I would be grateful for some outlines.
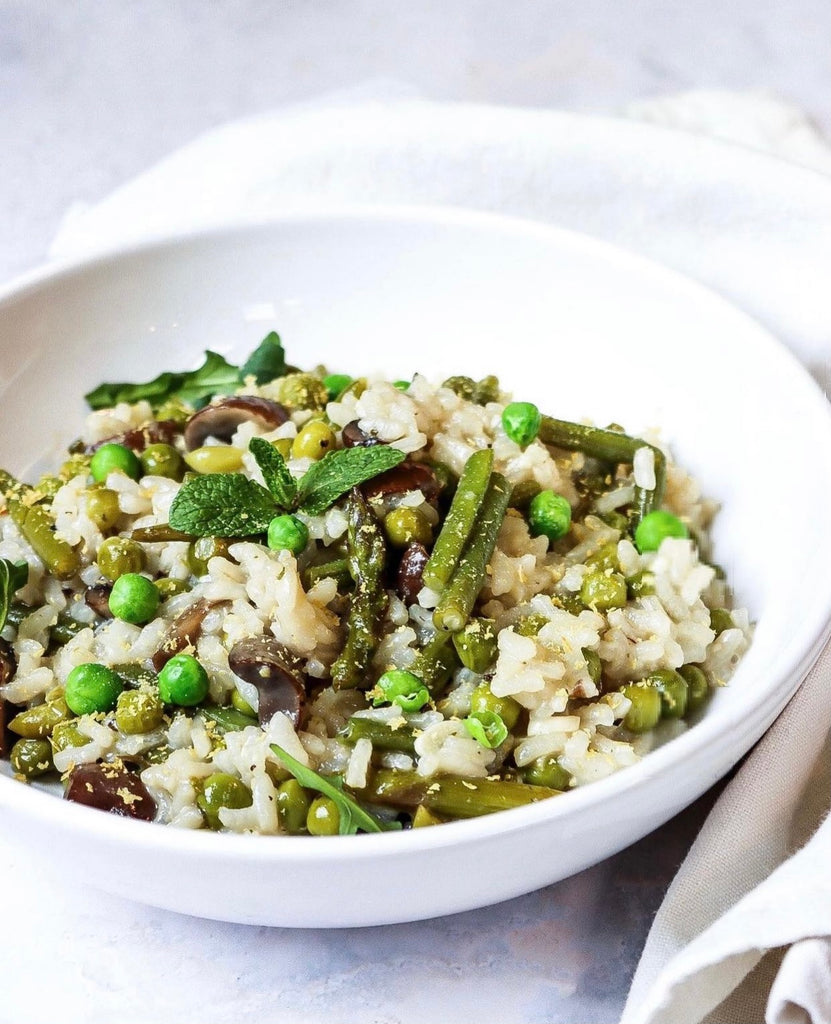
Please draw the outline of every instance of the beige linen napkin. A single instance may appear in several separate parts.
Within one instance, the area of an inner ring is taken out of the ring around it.
[[[596,122],[561,113],[403,100],[396,103],[321,103],[223,127],[188,145],[97,205],[68,217],[53,247],[53,255],[70,256],[172,229],[188,230],[228,218],[274,214],[304,204],[325,202],[453,204],[552,221],[613,241],[679,268],[737,301],[785,339],[822,382],[831,383],[831,248],[831,188],[818,175],[789,171],[796,183],[792,202],[783,201],[776,167],[725,147],[696,142],[688,132],[676,132],[673,159],[648,151],[655,134],[614,119]],[[721,796],[657,915],[632,986],[622,1024],[695,1024],[705,1018],[711,1024],[762,1024],[768,995],[767,1024],[831,1024],[831,977],[829,973],[831,825],[817,826],[828,810],[831,712],[831,654],[827,649],[800,691]],[[631,113],[640,118],[739,141],[823,170],[831,170],[831,152],[797,109],[770,97],[700,92],[638,105]]]

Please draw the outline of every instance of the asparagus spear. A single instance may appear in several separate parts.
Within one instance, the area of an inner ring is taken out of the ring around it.
[[[346,743],[355,744],[359,739],[366,738],[372,742],[374,748],[381,750],[406,752],[410,754],[414,753],[415,734],[412,728],[405,726],[398,728],[393,728],[381,722],[359,717],[351,717],[348,722],[342,737]]]
[[[435,610],[433,620],[437,629],[454,633],[464,628],[485,580],[487,567],[495,547],[498,534],[504,519],[510,497],[511,487],[499,473],[493,473],[475,523],[472,537],[461,558],[457,568],[441,597]]]
[[[28,542],[42,560],[50,572],[60,580],[68,580],[76,574],[81,566],[78,554],[71,546],[54,535],[52,517],[46,509],[38,505],[27,506],[14,498],[7,501],[10,516]]]
[[[440,631],[436,633],[418,653],[410,671],[421,679],[433,699],[437,698],[444,688],[453,672],[458,667],[459,662],[451,642],[451,635]]]
[[[427,586],[440,593],[448,583],[456,568],[464,548],[473,530],[475,520],[484,498],[491,478],[493,463],[493,450],[488,448],[477,451],[466,462],[450,507],[430,557],[423,570],[422,579]]]
[[[653,451],[656,487],[652,490],[636,487],[635,492],[636,522],[660,505],[664,489],[666,465],[665,458],[661,451],[643,440],[615,432],[543,416],[538,438],[546,444],[571,451],[580,451],[592,457],[615,463],[632,463],[636,450],[645,447]]]
[[[347,541],[349,568],[355,583],[347,620],[347,638],[344,648],[332,667],[332,680],[335,690],[369,685],[368,670],[372,656],[379,641],[379,631],[388,600],[384,585],[384,572],[386,557],[386,547],[377,519],[358,488],[354,488],[347,503],[348,526]]]
[[[421,805],[440,815],[455,818],[467,818],[521,806],[561,794],[559,790],[513,781],[451,776],[435,778],[424,778],[414,771],[408,772],[381,768],[372,774],[366,787],[360,795],[369,802],[411,808]]]

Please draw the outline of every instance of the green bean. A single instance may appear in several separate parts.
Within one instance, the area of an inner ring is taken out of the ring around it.
[[[372,657],[379,641],[380,626],[387,604],[384,575],[386,559],[386,547],[380,525],[361,492],[355,487],[348,500],[347,507],[348,522],[347,548],[350,571],[355,583],[347,618],[347,638],[343,649],[331,668],[333,687],[339,689],[370,686],[369,669]]]
[[[307,590],[321,579],[328,578],[335,579],[339,587],[351,583],[352,579],[349,567],[349,561],[345,558],[334,560],[324,563],[307,567],[304,573],[304,583]]]
[[[194,536],[174,529],[167,523],[134,529],[130,535],[132,540],[144,543],[151,543],[177,541],[190,542],[196,540]]]
[[[434,613],[433,620],[437,629],[453,632],[459,632],[468,620],[484,583],[488,564],[495,548],[497,537],[504,519],[510,497],[510,486],[501,474],[493,473],[474,527],[473,536],[462,556],[449,584],[443,592]]]
[[[80,566],[80,560],[78,554],[70,545],[56,537],[53,531],[54,524],[51,516],[47,510],[40,506],[27,506],[16,500],[8,500],[8,509],[10,516],[27,541],[42,560],[49,572],[61,580],[68,580],[76,574]]]
[[[60,613],[55,624],[51,627],[50,634],[50,640],[52,644],[61,646],[67,643],[87,626],[65,613]]]
[[[418,653],[410,669],[412,673],[420,678],[432,697],[436,698],[440,695],[459,663],[456,653],[448,633],[437,632]]]
[[[663,494],[665,481],[666,463],[663,453],[657,448],[640,439],[625,434],[543,416],[538,437],[546,444],[571,451],[579,451],[594,458],[613,463],[632,463],[637,449],[645,447],[650,448],[654,456],[655,487],[652,491],[636,486],[634,502],[637,522],[659,505]]]
[[[420,805],[437,814],[455,818],[468,818],[524,805],[561,794],[556,789],[514,781],[457,777],[424,778],[413,771],[403,772],[398,770],[380,769],[373,773],[361,796],[369,802],[415,808]]]
[[[359,717],[351,717],[348,722],[345,730],[340,736],[346,743],[355,744],[360,739],[365,738],[370,740],[375,748],[380,750],[405,752],[410,754],[414,753],[415,734],[413,729],[407,726],[393,728],[386,724],[371,719]]]
[[[493,458],[493,449],[485,449],[474,452],[465,465],[449,510],[430,557],[423,570],[422,577],[425,585],[440,593],[447,585],[457,567],[466,543],[471,535],[477,515],[481,507],[492,476]]]
[[[241,730],[251,725],[257,725],[257,719],[246,714],[231,706],[205,705],[199,708],[199,714],[203,717],[214,723],[218,732],[222,733]]]
[[[11,501],[20,499],[23,495],[33,490],[29,485],[22,482],[6,470],[0,468],[0,494],[3,498],[6,504]]]

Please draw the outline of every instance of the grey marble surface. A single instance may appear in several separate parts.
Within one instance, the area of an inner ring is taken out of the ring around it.
[[[178,146],[219,122],[381,78],[410,83],[422,96],[608,112],[637,99],[701,86],[772,91],[802,105],[825,131],[831,130],[829,12],[826,0],[632,1],[613,0],[380,2],[144,0],[103,3],[98,0],[0,0],[0,279],[39,263],[66,209],[74,202],[94,202]],[[96,894],[73,868],[61,879],[45,878],[10,836],[0,841],[0,856],[15,881],[5,907],[17,924],[17,939],[4,956],[1,1020],[137,1021],[165,1024],[188,1019],[188,1005],[200,1006],[198,1019],[219,1024],[226,1021],[347,1022],[484,1021],[612,1024],[617,1018],[652,916],[712,801],[711,795],[627,851],[569,880],[506,904],[434,922],[342,932],[255,929],[185,918]],[[45,960],[61,958],[61,987],[32,1001],[33,978]],[[44,886],[52,886],[50,902],[30,897]]]

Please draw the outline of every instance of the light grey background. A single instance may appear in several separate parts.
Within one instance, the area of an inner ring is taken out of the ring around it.
[[[94,202],[183,143],[223,121],[384,78],[406,84],[426,96],[612,113],[634,100],[699,87],[771,91],[802,106],[831,135],[831,7],[826,0],[663,0],[631,0],[360,2],[127,0],[0,0],[0,279],[40,262],[65,210],[74,202]],[[6,906],[15,924],[0,968],[0,1020],[27,1020],[179,1022],[191,1000],[205,1024],[235,1021],[348,1022],[481,1021],[610,1024],[617,1018],[653,913],[709,806],[712,795],[636,846],[574,878],[504,905],[434,922],[347,932],[301,932],[225,925],[185,918],[100,895],[87,888],[82,865],[67,865],[52,909],[27,899],[27,893],[51,884],[24,852],[9,844],[1,850],[7,867]],[[49,993],[33,981],[58,957],[65,989]]]
[[[831,133],[831,7],[826,0],[527,0],[240,0],[236,3],[207,0],[0,0],[0,279],[39,261],[65,208],[75,200],[94,201],[187,140],[222,121],[381,78],[409,83],[427,97],[611,112],[636,99],[699,87],[770,90],[803,106],[823,129]]]

